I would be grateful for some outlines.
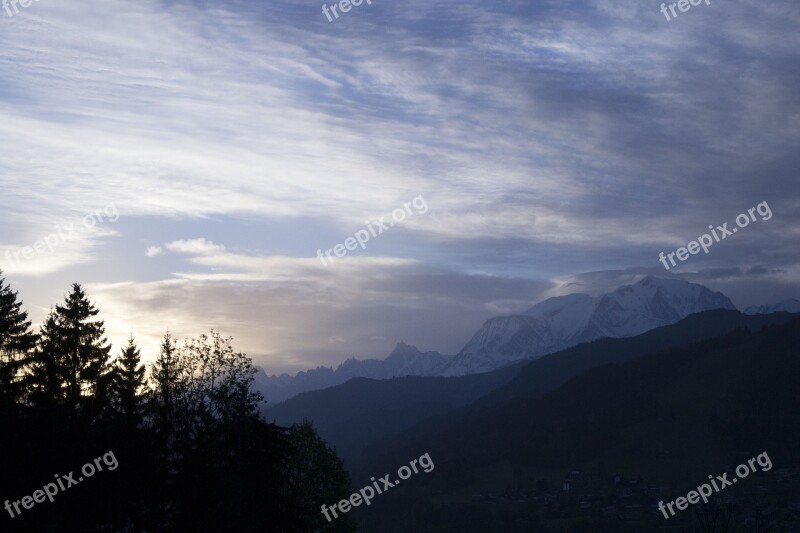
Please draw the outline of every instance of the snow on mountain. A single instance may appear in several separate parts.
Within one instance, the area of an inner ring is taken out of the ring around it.
[[[744,313],[752,315],[757,314],[768,314],[778,312],[800,313],[800,300],[794,299],[788,299],[772,305],[752,306],[745,309]]]
[[[717,308],[736,309],[728,298],[703,286],[679,280],[647,277],[634,284],[621,287],[610,293],[595,297],[584,294],[575,294],[547,299],[520,315],[494,318],[487,321],[441,373],[446,376],[456,376],[492,370],[524,358],[534,358],[601,337],[624,337],[636,335],[657,327],[674,323],[693,313]]]
[[[456,356],[446,356],[436,352],[420,352],[416,347],[400,342],[386,359],[349,359],[336,368],[320,367],[290,376],[268,376],[262,371],[256,377],[256,386],[270,403],[277,403],[303,392],[339,385],[355,377],[382,379],[405,376],[457,376],[490,371],[525,358],[534,358],[601,337],[624,337],[636,335],[657,327],[674,323],[693,313],[717,308],[736,309],[728,298],[703,286],[679,280],[656,278],[649,276],[634,284],[621,287],[610,293],[595,297],[581,293],[551,298],[537,304],[519,315],[492,318],[485,322]]]

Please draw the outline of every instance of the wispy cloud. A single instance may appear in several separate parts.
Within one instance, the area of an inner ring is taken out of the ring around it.
[[[163,249],[159,246],[149,246],[144,254],[148,257],[154,257],[162,254],[163,253]]]
[[[186,327],[213,302],[226,310],[211,316],[238,330],[247,344],[289,366],[311,359],[312,345],[342,338],[337,354],[386,349],[334,330],[345,326],[372,338],[385,324],[352,312],[350,321],[330,321],[343,302],[366,313],[380,294],[382,308],[395,309],[403,291],[385,293],[377,286],[438,278],[437,295],[429,302],[421,289],[410,297],[423,312],[390,316],[410,343],[417,315],[435,322],[465,297],[463,280],[478,280],[503,293],[503,283],[552,287],[581,272],[647,270],[657,254],[755,202],[768,200],[776,220],[697,263],[698,272],[729,268],[797,272],[800,231],[800,185],[796,178],[800,132],[797,60],[800,7],[790,0],[767,3],[743,0],[715,4],[667,24],[655,4],[608,0],[597,2],[381,2],[330,25],[316,4],[240,1],[219,2],[90,0],[79,2],[38,2],[14,17],[0,19],[0,195],[0,253],[28,245],[64,223],[113,201],[123,215],[112,231],[89,232],[52,255],[43,255],[21,268],[1,265],[15,281],[37,276],[29,301],[39,311],[75,277],[101,287],[106,309],[122,330],[150,328],[172,316]],[[363,253],[342,259],[336,272],[320,272],[311,254],[420,193],[433,206],[429,215],[412,218]],[[482,293],[487,299],[440,334],[419,334],[432,347],[450,349],[489,312],[512,308],[523,301]],[[254,297],[278,300],[283,307],[263,307],[282,318],[275,351],[257,348],[265,341],[250,320],[268,321]],[[301,326],[309,316],[328,321],[318,335]],[[331,296],[308,309],[316,290]],[[754,273],[745,275],[754,283],[767,283]]]

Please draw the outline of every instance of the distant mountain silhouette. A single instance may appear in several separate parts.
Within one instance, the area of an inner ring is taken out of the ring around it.
[[[388,379],[396,377],[411,376],[438,375],[450,358],[434,351],[422,352],[413,346],[400,342],[390,354],[383,360],[370,359],[360,360],[353,358],[347,360],[336,368],[322,367],[301,372],[294,376],[283,374],[279,376],[268,376],[261,368],[256,377],[255,386],[264,396],[269,403],[278,403],[304,392],[323,389],[341,384],[353,378],[359,377],[377,379]]]
[[[336,447],[338,455],[349,465],[360,456],[360,451],[365,445],[404,430],[429,417],[446,413],[469,404],[490,391],[510,381],[519,371],[522,365],[518,364],[496,371],[477,375],[451,378],[410,376],[385,380],[354,378],[344,384],[321,390],[302,393],[284,402],[266,408],[263,413],[268,420],[286,426],[301,422],[305,419],[312,421],[320,437]]]
[[[745,309],[745,314],[766,314],[784,311],[792,313],[800,313],[800,300],[794,299],[788,299],[772,305],[751,306]]]
[[[664,279],[647,276],[635,284],[623,286],[610,293],[596,297],[583,294],[575,294],[547,299],[519,315],[492,318],[483,325],[456,356],[447,356],[434,351],[424,352],[402,342],[383,360],[371,359],[365,360],[349,359],[336,368],[320,367],[293,375],[268,376],[263,370],[256,377],[256,386],[270,403],[275,404],[307,391],[323,389],[341,384],[354,377],[381,379],[406,376],[460,376],[492,371],[522,360],[534,358],[601,337],[629,337],[660,326],[671,324],[693,313],[714,309],[736,309],[727,297],[700,285],[673,279]]]
[[[265,412],[267,419],[286,425],[301,422],[305,417],[313,421],[321,437],[334,446],[350,467],[359,468],[366,462],[392,449],[420,446],[440,433],[444,428],[469,419],[476,413],[489,413],[519,398],[540,396],[557,388],[570,379],[591,368],[610,363],[620,363],[729,333],[739,328],[755,331],[766,325],[782,324],[792,319],[788,313],[750,316],[731,310],[715,310],[691,315],[676,324],[659,328],[635,337],[619,339],[602,339],[570,348],[531,362],[524,361],[497,371],[469,376],[447,378],[437,377],[412,377],[388,380],[354,379],[345,384],[323,390],[305,393],[275,406],[268,406]]]

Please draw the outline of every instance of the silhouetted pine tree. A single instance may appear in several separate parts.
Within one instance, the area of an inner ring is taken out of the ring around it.
[[[138,531],[246,531],[305,532],[319,522],[319,498],[336,501],[347,496],[349,480],[340,463],[309,426],[290,444],[286,429],[264,422],[259,409],[264,397],[252,390],[255,370],[249,358],[231,347],[231,340],[214,331],[178,346],[168,332],[146,383],[139,350],[132,338],[111,366],[108,345],[98,313],[79,284],[75,284],[64,302],[50,311],[37,338],[29,332],[30,324],[14,293],[0,280],[0,385],[9,409],[0,409],[0,426],[5,430],[0,442],[0,492],[10,495],[25,494],[34,479],[47,479],[55,472],[65,472],[113,449],[120,468],[106,471],[50,504],[13,518],[5,517],[1,531],[96,531],[98,524],[111,524],[114,531],[124,524],[136,524]],[[350,521],[339,519],[330,531],[349,531]],[[315,497],[298,497],[297,488],[312,490]]]
[[[107,382],[108,401],[103,420],[110,440],[109,448],[113,448],[122,464],[126,465],[114,477],[116,492],[119,496],[114,505],[115,514],[124,521],[130,520],[141,524],[142,510],[155,507],[148,502],[152,486],[157,486],[161,482],[154,452],[156,448],[149,432],[144,426],[145,404],[146,395],[145,368],[141,363],[141,354],[132,335],[119,357],[114,360]]]
[[[108,362],[111,347],[105,337],[104,323],[100,320],[93,320],[98,313],[81,286],[75,282],[72,287],[72,292],[66,297],[64,305],[58,305],[41,328],[39,348],[34,357],[33,379],[42,393],[56,395],[46,399],[62,402],[68,407],[81,410],[90,405],[95,404],[98,393],[109,371]],[[54,372],[60,383],[60,391],[53,391],[52,380]],[[93,405],[92,413],[100,406]]]
[[[175,406],[174,397],[179,384],[180,370],[176,343],[168,331],[161,342],[159,354],[151,369],[151,378],[154,388],[149,405],[150,414],[154,428],[164,439],[171,433]]]
[[[62,381],[62,373],[59,363],[61,356],[60,338],[57,334],[58,328],[56,311],[51,310],[40,330],[40,334],[36,348],[30,360],[29,374],[26,378],[28,396],[32,404],[39,406],[45,406],[62,405],[64,401],[64,385]]]
[[[31,324],[28,320],[16,293],[5,282],[0,271],[0,425],[3,429],[0,440],[0,493],[10,494],[29,479],[30,473],[24,464],[28,457],[33,455],[30,450],[30,425],[35,423],[28,415],[26,407],[22,403],[25,397],[24,369],[31,351],[35,344],[35,337],[30,331]],[[8,530],[8,520],[4,520],[0,527],[2,531]]]
[[[141,363],[141,353],[131,335],[120,357],[114,362],[111,372],[109,399],[110,405],[114,418],[121,420],[126,431],[131,432],[138,428],[142,422],[143,412],[143,397],[145,385],[145,368]]]
[[[26,312],[21,309],[22,302],[18,298],[17,292],[13,291],[2,276],[2,271],[0,271],[0,406],[6,406],[15,402],[21,397],[23,392],[21,378],[23,368],[27,361],[27,357],[35,345],[36,338],[30,329],[31,325]]]
[[[150,379],[152,386],[148,394],[149,399],[146,406],[148,427],[154,434],[154,455],[156,474],[161,483],[151,488],[151,494],[155,496],[153,521],[156,529],[167,530],[174,521],[175,508],[170,502],[173,491],[175,473],[179,465],[177,456],[180,452],[175,443],[174,428],[175,396],[179,394],[181,375],[177,344],[168,331],[163,338],[157,358],[150,368]]]

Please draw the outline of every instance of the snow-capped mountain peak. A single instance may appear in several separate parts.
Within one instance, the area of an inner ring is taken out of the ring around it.
[[[534,358],[578,344],[602,337],[623,337],[636,335],[657,327],[674,323],[692,313],[719,308],[736,309],[732,302],[724,295],[697,284],[675,279],[665,279],[648,276],[635,283],[621,287],[609,293],[595,297],[579,293],[546,299],[520,315],[494,318],[486,322],[445,369],[442,375],[462,375],[491,370],[524,358]]]
[[[436,352],[423,352],[401,341],[385,359],[349,359],[335,369],[324,367],[298,373],[295,377],[257,375],[259,387],[270,402],[280,401],[305,391],[325,388],[343,383],[354,377],[382,379],[404,376],[457,376],[490,371],[523,359],[535,358],[602,337],[623,337],[636,335],[657,327],[674,323],[693,313],[714,309],[736,309],[725,295],[697,284],[675,279],[665,279],[647,276],[635,283],[598,296],[577,293],[545,299],[518,315],[491,318],[477,331],[456,356],[446,356]],[[800,302],[794,300],[771,306],[748,308],[748,312],[773,312],[777,310],[800,310]]]
[[[800,313],[800,300],[794,299],[788,299],[777,303],[769,305],[753,306],[747,307],[744,311],[745,314],[768,314],[778,312]]]

